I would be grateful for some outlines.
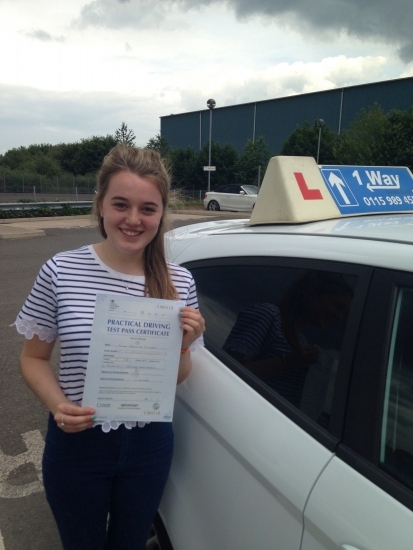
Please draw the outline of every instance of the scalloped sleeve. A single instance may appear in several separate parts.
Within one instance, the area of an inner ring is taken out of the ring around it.
[[[24,335],[26,339],[32,339],[36,334],[42,340],[50,343],[56,340],[58,334],[57,317],[57,266],[55,260],[51,259],[42,266],[31,291],[16,319],[14,325],[19,333]]]

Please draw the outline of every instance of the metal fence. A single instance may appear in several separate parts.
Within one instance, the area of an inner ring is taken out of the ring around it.
[[[177,201],[181,200],[188,201],[203,201],[204,196],[206,191],[204,190],[200,190],[184,188],[174,189],[171,191],[172,199]]]
[[[0,202],[3,202],[1,198],[2,194],[17,195],[22,198],[27,197],[37,201],[39,196],[52,196],[69,195],[74,200],[82,199],[81,195],[93,195],[95,191],[95,179],[91,176],[40,176],[36,174],[29,174],[13,172],[0,172]],[[172,193],[176,198],[180,197],[187,200],[201,201],[204,197],[205,192],[204,190],[185,187],[187,188],[174,189]]]
[[[42,191],[37,187],[33,186],[32,190],[26,188],[24,192],[20,191],[5,191],[0,190],[0,203],[13,203],[15,202],[22,203],[30,201],[33,202],[56,202],[61,203],[70,201],[88,201],[93,200],[94,192],[90,193],[81,193],[76,187],[73,193],[62,190],[57,191],[50,191],[42,187]],[[189,201],[202,202],[206,191],[199,189],[173,189],[171,192],[171,201],[176,203]]]
[[[90,176],[72,176],[68,175],[51,177],[17,172],[0,172],[0,190],[4,193],[20,193],[25,194],[29,193],[52,194],[77,194],[93,194],[95,187],[95,179]]]

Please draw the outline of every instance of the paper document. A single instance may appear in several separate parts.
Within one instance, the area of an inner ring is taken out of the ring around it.
[[[177,301],[104,294],[97,294],[96,304],[82,405],[96,408],[96,421],[172,421],[174,403],[182,337],[182,331],[180,327],[179,310],[185,304],[181,301]]]

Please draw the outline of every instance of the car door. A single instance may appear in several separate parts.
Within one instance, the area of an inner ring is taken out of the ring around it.
[[[349,369],[366,287],[369,270],[330,262],[255,257],[251,258],[224,258],[196,262],[187,265],[195,277],[200,305],[207,322],[206,347],[193,352],[193,370],[191,375],[178,389],[174,415],[175,441],[175,454],[170,476],[161,506],[161,514],[175,550],[250,550],[254,548],[276,548],[280,550],[299,550],[303,532],[303,514],[307,500],[316,481],[332,459],[341,434],[346,378],[340,373]],[[324,285],[329,281],[340,281],[354,297],[345,318],[327,329],[307,328],[306,339],[317,343],[324,358],[314,370],[311,384],[300,388],[304,397],[307,386],[308,398],[295,405],[237,359],[226,345],[239,322],[244,323],[243,314],[259,303],[264,316],[286,294],[309,279],[315,279]],[[340,379],[342,385],[333,400],[335,379]],[[319,391],[312,392],[320,378]],[[315,401],[311,401],[310,394],[315,394]]]
[[[242,196],[241,206],[243,211],[252,211],[253,207],[255,204],[257,197],[256,195],[248,194],[248,192],[244,189],[244,193]],[[251,189],[250,192],[252,193]],[[251,186],[246,186],[249,187]]]
[[[312,491],[305,509],[305,529],[301,550],[337,549],[344,550],[410,550],[413,546],[413,274],[378,269],[374,274],[361,331],[351,380],[348,407],[342,443],[337,447],[337,454],[325,468]]]
[[[227,210],[230,209],[232,193],[231,192],[231,185],[225,185],[220,192],[219,197],[220,208],[223,210]]]
[[[229,185],[231,195],[228,200],[230,201],[229,208],[235,211],[242,211],[246,209],[245,206],[246,195],[242,190],[241,185],[235,184]]]

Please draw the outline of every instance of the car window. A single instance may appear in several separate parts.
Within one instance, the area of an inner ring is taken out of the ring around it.
[[[399,288],[393,324],[388,362],[382,426],[380,453],[380,465],[389,473],[413,489],[413,289]]]
[[[226,187],[226,192],[233,194],[238,194],[241,190],[241,185],[231,184]]]
[[[200,305],[207,327],[206,338],[229,357],[236,360],[270,389],[323,427],[328,428],[337,370],[339,365],[343,339],[357,278],[353,275],[313,269],[267,265],[224,265],[220,266],[191,269],[196,281]]]

